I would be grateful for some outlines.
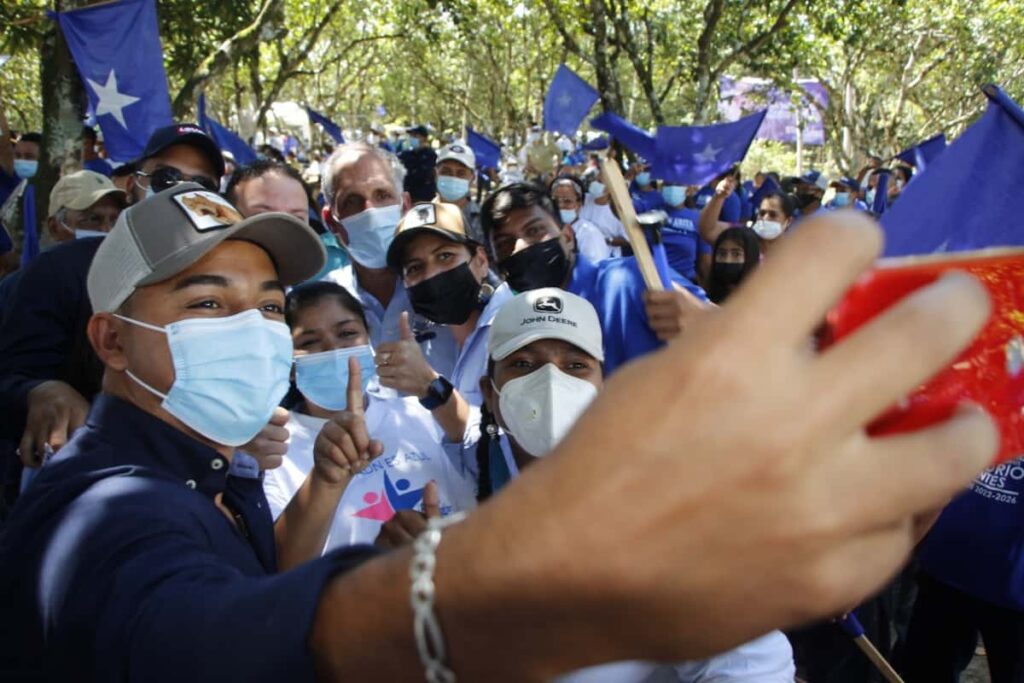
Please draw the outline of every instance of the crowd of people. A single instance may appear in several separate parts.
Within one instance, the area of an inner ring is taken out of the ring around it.
[[[981,520],[977,485],[938,512],[987,465],[997,440],[987,416],[967,409],[944,425],[889,441],[864,439],[863,424],[948,361],[986,318],[985,294],[969,278],[950,279],[905,300],[886,318],[820,357],[807,351],[825,312],[878,253],[879,234],[869,218],[879,202],[894,203],[914,172],[872,157],[854,177],[786,176],[767,170],[746,181],[734,167],[701,187],[660,182],[647,164],[616,145],[592,153],[531,128],[525,146],[493,168],[480,168],[472,148],[460,139],[435,141],[426,125],[409,128],[400,143],[377,130],[301,163],[269,144],[258,161],[240,165],[194,124],[156,129],[138,160],[110,165],[93,130],[85,129],[80,167],[64,169],[40,218],[32,202],[42,137],[25,132],[0,148],[0,200],[4,234],[0,296],[0,463],[4,469],[0,544],[0,677],[4,680],[466,680],[837,682],[872,681],[879,675],[834,622],[853,609],[909,683],[956,681],[983,636],[994,683],[1024,681],[1024,566],[1021,549],[987,548],[1013,536],[1020,519]],[[622,168],[636,213],[647,215],[649,247],[663,245],[670,273],[665,289],[648,289],[597,155]],[[985,474],[1016,498],[1024,476],[1017,461]],[[1002,565],[966,569],[957,552],[963,543],[1003,559]],[[23,258],[34,238],[43,246],[37,257]]]

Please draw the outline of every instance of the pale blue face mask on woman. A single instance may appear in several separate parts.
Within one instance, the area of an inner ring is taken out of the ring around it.
[[[668,185],[661,188],[662,196],[667,205],[674,207],[681,205],[685,200],[685,187],[673,185]]]
[[[347,409],[347,390],[349,378],[349,358],[356,357],[360,367],[361,381],[361,393],[365,394],[369,383],[376,377],[376,365],[372,349],[369,345],[335,349],[329,351],[295,357],[296,385],[306,399],[325,409],[334,411]]]
[[[174,382],[166,394],[151,387],[130,371],[125,373],[140,386],[163,400],[161,407],[196,432],[216,443],[231,446],[239,446],[248,442],[265,426],[288,389],[293,349],[290,331],[284,323],[266,319],[258,310],[253,309],[230,317],[185,319],[162,327],[118,315],[123,321],[166,334],[175,373]]]

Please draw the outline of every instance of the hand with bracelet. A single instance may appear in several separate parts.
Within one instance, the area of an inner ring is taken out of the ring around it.
[[[953,275],[916,292],[825,353],[815,354],[806,343],[825,313],[879,254],[882,233],[862,215],[836,213],[808,219],[722,308],[701,316],[683,337],[621,369],[556,450],[521,475],[459,525],[429,538],[436,541],[416,554],[417,568],[431,567],[433,610],[445,650],[429,655],[466,681],[534,681],[602,662],[636,659],[666,661],[704,657],[765,633],[845,611],[875,591],[897,571],[913,548],[915,522],[944,504],[992,461],[998,446],[998,433],[984,412],[967,406],[945,423],[897,436],[868,437],[864,425],[946,364],[971,341],[991,308],[986,291],[970,277]],[[410,567],[414,552],[403,548],[335,578],[322,595],[309,641],[322,680],[415,680],[424,675],[412,626]],[[750,338],[759,340],[756,358],[749,353]]]

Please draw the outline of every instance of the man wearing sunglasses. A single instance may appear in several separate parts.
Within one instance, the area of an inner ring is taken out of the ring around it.
[[[100,388],[102,366],[85,337],[85,325],[92,312],[85,290],[86,274],[103,237],[89,237],[64,243],[44,252],[23,271],[3,302],[0,329],[0,415],[5,416],[0,422],[0,519],[4,518],[4,503],[10,504],[17,495],[23,476],[21,467],[38,468],[49,454],[58,451],[77,428],[83,425],[90,401]],[[217,144],[195,125],[184,123],[157,129],[151,136],[140,158],[133,162],[134,173],[127,178],[127,201],[132,204],[181,182],[193,181],[216,193],[225,164]]]
[[[156,130],[151,136],[140,158],[134,162],[135,171],[128,181],[128,192],[131,202],[135,203],[149,196],[183,182],[194,182],[213,192],[218,192],[220,179],[224,172],[224,161],[220,150],[214,141],[199,128],[191,124],[175,124]]]

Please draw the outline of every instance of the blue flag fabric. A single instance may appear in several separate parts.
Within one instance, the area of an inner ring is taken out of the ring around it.
[[[35,189],[34,185],[27,183],[22,196],[23,240],[20,261],[22,267],[27,266],[40,253],[40,247],[36,214]]]
[[[326,133],[333,139],[336,144],[344,144],[345,139],[340,126],[327,117],[307,106],[305,108],[310,119],[321,126]]]
[[[479,170],[489,168],[499,169],[501,153],[500,145],[482,134],[467,126],[467,132],[466,141],[468,146],[474,151],[476,166]]]
[[[874,196],[869,209],[879,217],[886,212],[888,208],[888,187],[891,180],[891,172],[883,168],[874,175],[877,177],[877,184],[874,190]]]
[[[742,160],[762,123],[768,110],[763,110],[734,122],[707,126],[659,127],[655,138],[657,147],[652,166],[652,175],[666,181],[687,185],[703,185]]]
[[[903,151],[896,155],[896,158],[908,164],[915,166],[918,172],[923,171],[929,165],[945,150],[947,143],[944,133],[939,134]]]
[[[111,160],[130,161],[140,156],[151,133],[158,128],[172,124],[172,115],[154,0],[122,0],[108,4],[57,13],[57,19],[88,94],[89,104],[103,133],[105,147]]]
[[[222,151],[231,153],[239,165],[251,163],[257,160],[257,156],[254,150],[238,135],[207,115],[206,110],[205,94],[199,96],[198,105],[198,125],[211,136]]]
[[[1020,227],[1020,203],[1019,180],[1024,163],[1024,110],[997,86],[989,85],[982,88],[989,101],[985,114],[958,138],[929,166],[928,170],[906,186],[899,199],[881,220],[887,236],[886,256],[894,256],[959,251],[999,246],[1024,246],[1024,231]]]
[[[630,122],[611,112],[605,112],[590,120],[590,126],[607,133],[621,144],[647,161],[651,161],[655,153],[656,145],[655,138]]]
[[[564,64],[560,64],[546,94],[543,111],[544,129],[571,135],[575,134],[580,125],[599,98],[599,93]]]

